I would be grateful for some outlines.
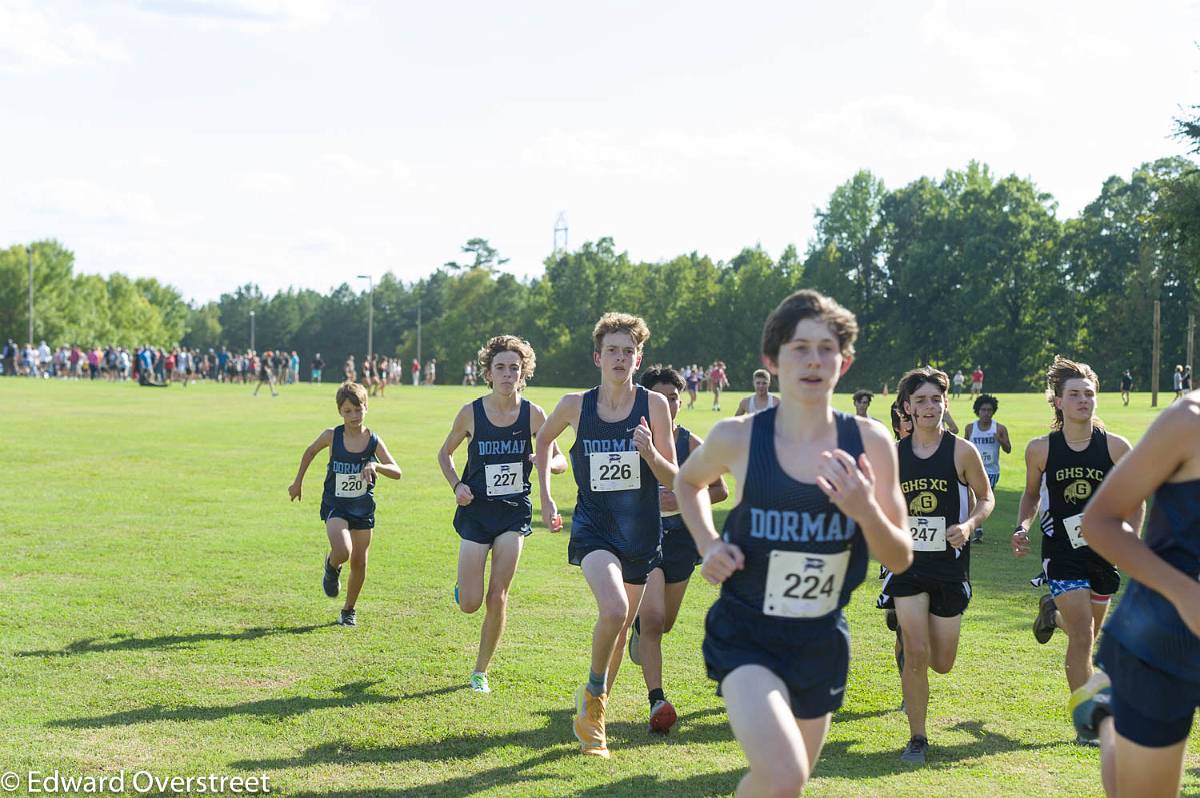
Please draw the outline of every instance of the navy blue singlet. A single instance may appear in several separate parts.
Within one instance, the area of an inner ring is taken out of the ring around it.
[[[675,437],[675,450],[678,466],[682,466],[690,454],[690,448],[691,432],[681,426],[677,426]],[[671,532],[679,531],[690,538],[690,534],[687,530],[680,513],[662,516],[662,524],[664,537]]]
[[[460,479],[470,488],[474,498],[471,503],[456,509],[455,526],[461,533],[465,526],[483,528],[493,533],[510,529],[528,529],[532,513],[530,494],[532,438],[530,424],[530,403],[522,398],[517,419],[511,426],[499,427],[492,424],[484,410],[483,397],[472,402],[474,430],[468,446],[468,458]]]
[[[650,467],[633,446],[633,434],[643,417],[650,421],[648,390],[641,386],[635,386],[636,394],[631,411],[625,419],[613,423],[600,420],[597,410],[599,387],[584,392],[576,440],[570,451],[571,466],[577,486],[577,502],[571,525],[571,538],[597,538],[613,546],[622,557],[634,559],[652,556],[659,550],[662,534],[658,494],[659,484]],[[638,487],[610,488],[638,483]]]
[[[1184,624],[1173,604],[1160,594],[1135,580],[1131,580],[1126,592],[1105,626],[1105,633],[1112,636],[1134,655],[1146,663],[1175,676],[1200,682],[1200,640]],[[1200,578],[1200,480],[1162,484],[1155,493],[1144,540],[1148,547],[1172,566],[1193,578]]]
[[[374,514],[375,504],[373,493],[374,484],[362,478],[362,467],[375,459],[378,437],[371,431],[367,447],[361,452],[347,452],[344,443],[344,424],[334,428],[322,499],[322,519],[328,517],[327,509],[333,508],[355,517],[367,518]]]
[[[837,624],[854,588],[863,582],[866,571],[868,555],[866,543],[855,522],[840,511],[814,483],[802,483],[784,473],[775,450],[775,429],[778,407],[754,414],[749,455],[741,501],[728,515],[724,528],[724,540],[741,548],[746,564],[723,583],[718,603],[727,602],[754,613],[770,624],[786,623],[798,634],[823,631]],[[855,417],[834,411],[838,447],[856,459],[865,450]]]

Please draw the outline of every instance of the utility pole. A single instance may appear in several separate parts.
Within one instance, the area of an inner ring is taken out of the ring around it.
[[[357,275],[361,279],[367,279],[369,282],[369,302],[368,325],[368,350],[367,355],[368,361],[372,361],[373,355],[373,277],[370,275]]]
[[[1160,301],[1156,299],[1154,303],[1153,326],[1152,375],[1152,396],[1151,407],[1157,407],[1158,403],[1160,359]]]
[[[1186,363],[1189,375],[1194,373],[1193,365],[1194,345],[1195,317],[1194,312],[1189,312],[1186,348]],[[1193,384],[1195,384],[1195,378],[1193,375]]]
[[[28,306],[29,310],[28,329],[28,342],[32,347],[33,341],[33,326],[34,316],[33,293],[33,250],[32,244],[27,247],[28,271],[29,276],[28,289]]]
[[[249,313],[250,321],[250,347],[251,351],[255,351],[255,311],[251,310]]]
[[[417,356],[418,366],[422,365],[422,307],[420,295],[418,296],[418,308],[417,331]]]

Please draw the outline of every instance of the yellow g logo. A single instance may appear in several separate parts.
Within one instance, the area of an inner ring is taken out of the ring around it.
[[[1064,500],[1068,503],[1073,504],[1084,502],[1089,498],[1093,491],[1091,483],[1086,480],[1079,479],[1073,482],[1066,487],[1063,494]]]
[[[938,504],[936,496],[932,493],[927,491],[923,491],[915,496],[909,504],[909,515],[924,515],[932,513],[936,511]]]

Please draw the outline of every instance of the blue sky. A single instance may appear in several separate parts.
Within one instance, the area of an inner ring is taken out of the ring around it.
[[[814,209],[859,168],[871,169],[893,187],[979,158],[998,172],[1032,177],[1071,216],[1096,195],[1104,178],[1184,148],[1169,135],[1182,105],[1200,102],[1200,5],[1194,2],[877,2],[364,3],[321,0],[99,0],[93,2],[0,1],[0,246],[53,236],[75,251],[79,271],[155,276],[204,301],[251,280],[270,292],[292,285],[325,290],[365,272],[416,279],[455,257],[466,238],[487,237],[520,276],[540,273],[560,210],[567,213],[572,247],[607,234],[636,259],[656,260],[695,250],[723,260],[758,242],[775,256],[788,244],[807,245]]]

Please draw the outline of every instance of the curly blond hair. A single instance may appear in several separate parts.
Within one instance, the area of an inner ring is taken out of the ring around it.
[[[534,351],[528,341],[513,335],[499,335],[491,338],[477,353],[478,372],[489,385],[491,385],[490,370],[495,357],[500,353],[509,351],[517,353],[520,359],[521,371],[521,378],[518,384],[518,388],[524,388],[528,380],[532,379],[536,366],[536,359]]]

